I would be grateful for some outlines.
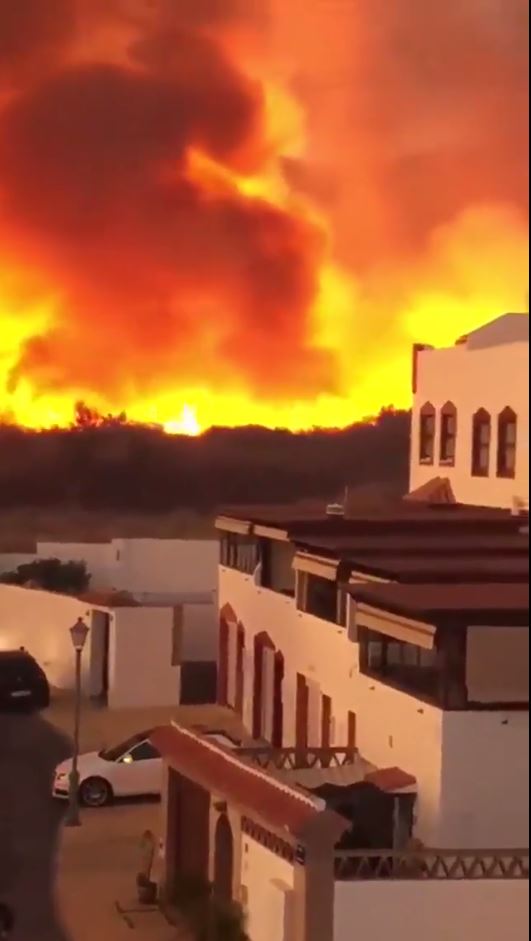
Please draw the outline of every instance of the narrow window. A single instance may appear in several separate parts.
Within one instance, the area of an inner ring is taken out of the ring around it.
[[[426,464],[432,464],[434,460],[435,444],[436,413],[432,403],[427,403],[421,407],[420,416],[420,431],[419,452],[420,462]]]
[[[453,403],[447,402],[443,407],[441,411],[441,427],[440,450],[440,462],[446,465],[454,465],[456,454],[457,428],[457,411]]]
[[[498,416],[498,437],[497,460],[497,477],[514,478],[516,469],[517,418],[515,412],[507,406]]]
[[[491,425],[491,416],[485,409],[480,409],[473,415],[472,442],[472,476],[481,477],[488,477],[490,465]]]

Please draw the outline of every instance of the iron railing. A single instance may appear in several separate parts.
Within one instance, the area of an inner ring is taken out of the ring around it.
[[[335,877],[337,881],[390,879],[399,880],[464,880],[485,879],[512,880],[529,878],[529,849],[485,850],[445,850],[400,851],[384,850],[338,850],[335,855]]]
[[[263,769],[286,770],[312,769],[342,767],[354,764],[358,751],[354,748],[323,748],[319,747],[299,749],[295,747],[283,748],[274,748],[270,746],[246,746],[238,749],[238,756]]]

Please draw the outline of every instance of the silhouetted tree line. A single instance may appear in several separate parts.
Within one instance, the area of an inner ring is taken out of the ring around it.
[[[354,486],[376,483],[393,484],[402,489],[407,487],[409,413],[386,409],[374,420],[361,422],[343,430],[316,430],[300,433],[251,426],[236,429],[214,428],[196,438],[166,435],[158,428],[128,423],[125,416],[101,416],[85,406],[77,406],[76,423],[71,428],[34,432],[10,425],[0,425],[0,506],[30,505],[42,507],[66,504],[89,508],[122,511],[160,512],[185,507],[208,511],[222,504],[257,502],[280,502],[322,496],[328,498],[347,484]]]

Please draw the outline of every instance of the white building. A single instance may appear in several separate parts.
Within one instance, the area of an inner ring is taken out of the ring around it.
[[[527,935],[529,792],[529,680],[528,523],[522,508],[527,498],[527,319],[513,314],[484,327],[450,350],[417,352],[411,455],[411,494],[394,505],[352,514],[302,508],[242,508],[220,518],[218,701],[237,713],[255,745],[224,747],[174,725],[155,731],[153,740],[166,761],[162,887],[170,896],[181,875],[208,880],[222,899],[237,899],[246,912],[251,941],[349,941],[354,931],[368,941],[379,941],[389,935],[414,941],[474,938],[522,941]]]
[[[254,737],[284,747],[355,746],[366,759],[379,768],[398,767],[417,781],[414,834],[428,846],[450,847],[518,846],[528,821],[528,667],[527,537],[518,532],[519,522],[508,514],[448,508],[450,520],[441,519],[441,512],[410,505],[398,522],[385,518],[289,523],[219,519],[218,524],[223,531],[220,577],[220,620],[219,699],[238,711]],[[442,598],[450,606],[464,662],[455,663],[446,682],[452,687],[459,676],[467,693],[451,700],[421,686],[427,678],[435,682],[435,660],[458,655],[443,651],[444,617],[437,608]],[[385,597],[372,608],[353,602],[341,585],[350,582],[349,591],[396,587],[413,593],[413,610],[430,593],[426,607],[433,613],[416,617],[398,603],[388,611]],[[401,676],[371,667],[375,646],[383,642],[381,634],[391,643],[393,656],[401,655],[419,658],[419,675]],[[478,765],[490,762],[489,786],[483,786],[475,797]],[[500,788],[507,796],[511,812],[499,813]],[[507,596],[507,610],[500,614],[495,605],[499,597]],[[352,531],[350,536],[338,534],[338,527]],[[320,534],[311,536],[310,525]],[[463,748],[470,761],[463,762]]]
[[[78,617],[83,617],[91,628],[84,657],[84,693],[102,699],[111,707],[172,705],[182,702],[211,701],[215,694],[217,643],[217,569],[219,554],[218,542],[213,540],[157,540],[117,539],[107,543],[38,543],[34,553],[0,555],[0,571],[10,571],[22,564],[40,559],[57,558],[62,561],[84,561],[91,576],[91,588],[84,597],[75,597],[0,584],[0,649],[12,649],[23,645],[39,661],[54,688],[72,690],[74,683],[72,650],[68,630]]]
[[[410,489],[415,490],[438,476],[448,479],[456,500],[461,503],[506,507],[528,503],[529,491],[529,316],[522,314],[507,314],[461,338],[452,348],[440,349],[417,347],[414,356],[414,398],[411,441]]]

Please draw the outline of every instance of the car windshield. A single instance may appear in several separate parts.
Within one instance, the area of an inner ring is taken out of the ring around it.
[[[135,735],[113,747],[103,749],[98,753],[100,758],[107,761],[116,761],[140,742],[146,739],[150,735],[149,730]]]

